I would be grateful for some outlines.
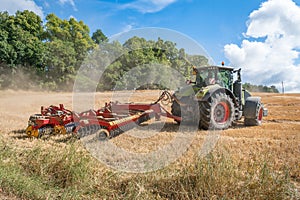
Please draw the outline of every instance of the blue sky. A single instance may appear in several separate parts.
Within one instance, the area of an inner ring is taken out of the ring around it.
[[[295,92],[300,92],[300,82],[299,78],[300,72],[300,61],[299,57],[300,47],[300,31],[296,28],[292,34],[289,27],[300,27],[300,0],[202,0],[116,0],[112,1],[106,0],[53,0],[49,1],[43,0],[0,0],[0,11],[7,10],[12,14],[17,10],[28,9],[34,11],[43,18],[48,14],[54,13],[61,18],[66,19],[73,17],[78,20],[82,20],[89,26],[92,34],[97,29],[101,29],[105,35],[109,37],[115,34],[137,28],[150,27],[168,28],[182,33],[192,38],[202,45],[217,64],[224,60],[226,64],[236,66],[245,66],[243,70],[250,74],[244,76],[246,81],[256,82],[259,84],[263,84],[280,86],[281,81],[287,81],[288,91]],[[288,61],[270,62],[268,59],[276,60],[277,55],[282,55],[285,51],[283,59]],[[262,70],[265,78],[257,79],[257,73],[261,73]],[[274,47],[278,42],[283,43],[279,49]],[[295,76],[293,79],[289,79],[291,74]],[[294,45],[290,44],[293,37]],[[270,76],[270,70],[274,71]],[[246,67],[248,63],[252,65]]]

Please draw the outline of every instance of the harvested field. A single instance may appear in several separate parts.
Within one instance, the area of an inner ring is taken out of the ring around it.
[[[59,198],[66,199],[89,199],[93,198],[132,199],[196,199],[201,198],[216,199],[221,198],[254,199],[299,199],[300,185],[300,94],[275,94],[263,93],[253,94],[262,97],[262,101],[269,110],[269,115],[264,120],[262,126],[254,127],[244,127],[242,122],[238,122],[234,127],[216,133],[218,140],[213,150],[206,156],[199,159],[197,156],[205,140],[210,133],[203,130],[197,130],[187,151],[173,163],[160,170],[144,174],[135,174],[116,171],[99,162],[89,154],[79,141],[68,136],[55,136],[39,139],[33,139],[27,138],[24,132],[29,116],[40,111],[40,106],[57,105],[62,102],[66,108],[73,109],[72,93],[68,93],[9,91],[0,91],[0,141],[1,156],[0,167],[0,197],[16,199],[20,198],[31,199]],[[134,129],[111,140],[116,145],[128,151],[139,153],[148,153],[158,149],[172,140],[179,127],[171,119],[162,119],[162,122],[151,121],[143,127]],[[124,102],[153,102],[159,97],[159,91],[139,91],[132,93],[128,98],[128,93],[120,93],[116,95],[111,92],[97,93],[95,97],[95,109],[100,107],[112,99]],[[204,173],[200,177],[199,170]],[[35,192],[33,187],[39,187]]]

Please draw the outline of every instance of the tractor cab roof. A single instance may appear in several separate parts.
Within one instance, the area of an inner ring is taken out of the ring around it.
[[[233,67],[229,66],[202,66],[204,67],[199,67],[196,69],[201,70],[224,70],[233,71],[234,69]]]

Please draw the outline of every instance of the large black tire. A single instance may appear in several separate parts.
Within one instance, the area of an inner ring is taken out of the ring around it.
[[[200,103],[200,110],[201,118],[200,122],[201,128],[208,130],[219,130],[228,129],[232,124],[235,118],[235,108],[232,99],[227,95],[223,93],[217,93],[211,97],[209,101]]]
[[[248,97],[246,100],[244,110],[244,125],[247,126],[258,126],[262,124],[263,112],[263,105],[262,105],[260,97]]]

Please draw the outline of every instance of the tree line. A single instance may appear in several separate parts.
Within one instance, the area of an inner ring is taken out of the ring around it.
[[[27,89],[72,91],[75,79],[83,90],[87,88],[93,88],[96,84],[96,90],[129,89],[158,89],[171,88],[179,85],[182,77],[189,78],[192,65],[199,67],[208,65],[208,59],[201,55],[188,55],[183,48],[178,49],[173,41],[165,41],[160,38],[156,40],[148,40],[135,36],[129,39],[122,44],[117,41],[109,41],[100,28],[90,35],[90,28],[82,21],[78,21],[74,18],[67,19],[61,19],[54,14],[48,14],[43,22],[41,18],[33,12],[25,10],[26,11],[17,11],[14,15],[10,15],[6,12],[0,12],[0,89],[12,88],[13,89]],[[101,77],[93,77],[101,71]],[[179,72],[180,78],[178,74],[175,75],[174,71]],[[78,72],[83,65],[83,70]],[[163,68],[159,65],[168,66]]]
[[[94,54],[105,46],[105,50],[109,49],[110,53],[113,54],[119,53],[120,57],[113,61],[105,71],[100,81],[97,85],[97,90],[111,90],[118,84],[121,88],[122,82],[120,79],[124,74],[130,70],[143,65],[151,63],[159,63],[167,65],[172,68],[177,69],[184,74],[188,65],[186,57],[196,62],[195,64],[205,64],[209,61],[203,56],[196,56],[187,55],[184,49],[177,49],[176,44],[170,41],[165,41],[159,38],[155,41],[137,37],[130,38],[122,44],[115,42],[109,43],[107,38],[100,29],[96,30],[91,37],[89,27],[82,21],[78,21],[73,18],[67,19],[61,19],[54,14],[47,15],[44,24],[39,16],[32,12],[26,10],[24,11],[17,11],[14,15],[10,15],[6,12],[0,12],[0,88],[29,89],[35,88],[39,89],[60,90],[71,90],[78,70],[86,58]],[[136,80],[126,80],[133,83],[131,87],[142,85]],[[105,56],[102,50],[102,57],[98,57],[97,59],[103,60]],[[143,69],[137,69],[142,76],[143,74]],[[81,77],[88,80],[88,77]]]
[[[0,88],[14,88],[27,89],[31,87],[51,89],[57,89],[62,85],[72,85],[76,71],[80,66],[88,52],[95,48],[97,42],[101,40],[105,40],[106,36],[99,29],[94,33],[92,39],[89,35],[89,27],[82,22],[71,18],[68,20],[63,20],[52,14],[46,15],[46,21],[44,24],[39,16],[32,12],[26,10],[22,12],[18,10],[14,15],[10,15],[6,12],[0,12]]]
[[[244,83],[243,86],[243,88],[251,92],[259,92],[274,93],[279,93],[278,89],[273,85],[269,87],[267,86],[259,85],[255,85],[248,83]]]

